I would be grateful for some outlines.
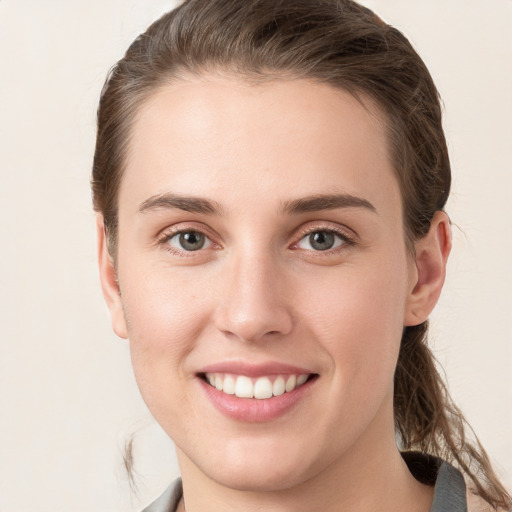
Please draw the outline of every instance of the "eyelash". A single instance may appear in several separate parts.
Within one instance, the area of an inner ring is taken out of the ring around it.
[[[214,246],[215,249],[221,247],[213,241],[211,235],[209,235],[206,229],[193,226],[182,226],[162,233],[158,238],[157,243],[173,254],[184,257],[192,257],[195,253],[199,253]],[[293,250],[300,250],[299,244],[313,234],[318,233],[330,234],[338,239],[335,243],[334,247],[323,250],[305,249],[309,252],[320,255],[331,255],[347,249],[357,244],[356,241],[344,231],[340,229],[336,229],[330,226],[320,225],[307,228],[299,231],[300,238],[289,247]],[[174,247],[169,242],[174,238],[188,233],[194,233],[204,236],[208,245],[207,247],[201,247],[196,250],[187,250]]]
[[[170,243],[173,238],[189,233],[195,233],[204,236],[209,245],[206,248],[210,248],[210,246],[219,246],[212,241],[212,236],[208,233],[206,229],[195,226],[181,226],[178,228],[173,228],[170,230],[165,231],[158,237],[157,242],[160,245],[166,250],[176,255],[184,257],[190,257],[201,252],[205,249],[204,246],[196,250],[188,251],[184,249],[180,249],[172,246]]]
[[[321,225],[317,226],[309,227],[300,232],[300,239],[292,245],[292,249],[300,249],[299,244],[315,233],[321,233],[333,235],[338,239],[336,246],[325,250],[316,250],[312,249],[308,250],[316,255],[331,255],[348,249],[356,244],[356,242],[353,237],[348,235],[345,231],[330,226]]]

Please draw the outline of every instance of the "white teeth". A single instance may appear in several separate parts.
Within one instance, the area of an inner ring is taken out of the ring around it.
[[[308,377],[308,375],[302,374],[297,377],[297,387],[300,386],[305,383]]]
[[[257,399],[264,399],[272,397],[273,391],[273,387],[271,382],[267,377],[262,377],[257,379],[254,388],[254,397]]]
[[[230,376],[226,376],[224,380],[223,387],[223,392],[227,394],[231,394],[231,395],[235,394],[235,382],[234,378]]]
[[[246,376],[217,373],[207,373],[205,376],[210,385],[218,390],[230,395],[235,395],[241,398],[267,399],[273,396],[280,396],[286,392],[290,392],[302,385],[307,381],[309,374],[278,376],[272,381],[272,377],[263,376],[256,379],[252,379]]]
[[[279,376],[274,382],[273,387],[273,395],[275,396],[279,396],[285,393],[285,382],[283,377]]]
[[[295,389],[296,383],[296,376],[294,375],[290,375],[287,380],[286,383],[285,388],[286,392],[289,392]]]
[[[242,398],[253,398],[254,394],[254,387],[250,378],[245,376],[238,376],[235,387],[235,396]]]

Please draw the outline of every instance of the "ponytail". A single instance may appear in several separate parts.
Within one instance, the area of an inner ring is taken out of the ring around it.
[[[460,410],[454,403],[438,370],[435,358],[426,342],[428,327],[428,321],[419,325],[405,328],[403,335],[394,381],[394,401],[395,427],[402,450],[417,450],[434,455],[460,468],[472,480],[476,493],[497,509],[501,507],[507,510],[512,506],[512,499],[495,474],[487,454]],[[466,437],[469,432],[471,438]]]

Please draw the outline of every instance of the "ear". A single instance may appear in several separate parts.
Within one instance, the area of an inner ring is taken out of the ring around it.
[[[108,251],[107,242],[107,237],[104,225],[104,220],[102,215],[98,214],[97,219],[97,235],[99,268],[102,291],[110,313],[113,330],[121,338],[127,338],[127,328],[122,305],[120,289],[118,283],[114,262]]]
[[[404,322],[405,326],[418,325],[426,320],[434,308],[439,298],[445,279],[447,261],[452,245],[450,220],[445,212],[437,211],[433,217],[429,231],[426,235],[415,243],[415,269],[411,284],[411,289],[406,306]]]

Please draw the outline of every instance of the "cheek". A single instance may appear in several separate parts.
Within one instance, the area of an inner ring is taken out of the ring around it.
[[[198,273],[186,268],[181,270],[172,269],[161,263],[150,265],[143,261],[138,265],[136,260],[130,265],[120,271],[120,279],[123,303],[128,328],[132,338],[136,339],[141,350],[166,353],[170,349],[178,353],[188,345],[195,331],[199,331],[201,327],[201,320],[204,315],[208,299],[205,292],[209,288]],[[142,273],[141,268],[147,268]]]
[[[392,381],[402,335],[406,290],[405,272],[396,272],[391,264],[388,268],[371,267],[362,272],[345,272],[337,278],[326,279],[323,286],[316,287],[317,292],[306,296],[307,304],[303,309],[309,312],[309,323],[322,347],[331,359],[331,367],[335,373],[333,384],[341,389],[350,388],[350,394],[374,394],[380,387],[384,393]]]
[[[153,414],[158,418],[160,409],[160,402],[164,396],[167,406],[171,403],[178,403],[186,397],[177,392],[179,383],[187,374],[183,365],[187,357],[194,349],[204,327],[207,315],[209,298],[196,287],[195,279],[178,279],[168,269],[154,270],[143,275],[138,274],[135,268],[124,273],[131,278],[124,280],[119,276],[122,287],[123,305],[128,328],[131,355],[135,376],[142,395]],[[175,394],[179,395],[172,400],[166,400]]]

